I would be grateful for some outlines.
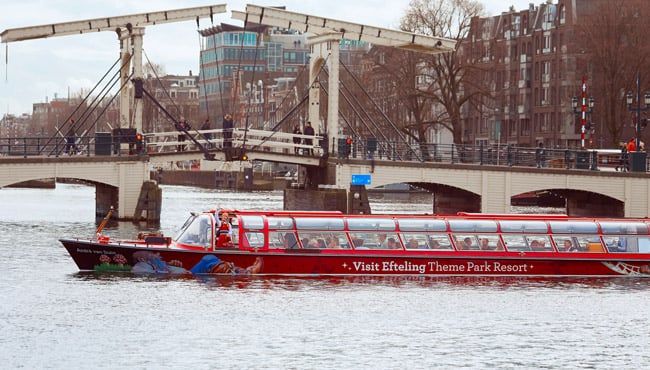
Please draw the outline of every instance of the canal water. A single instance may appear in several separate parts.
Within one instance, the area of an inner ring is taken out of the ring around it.
[[[647,368],[650,363],[650,279],[403,278],[291,278],[227,277],[200,279],[110,274],[80,273],[58,241],[59,237],[92,235],[96,228],[94,216],[94,188],[60,183],[56,189],[0,189],[0,363],[0,368],[51,369],[87,368],[288,369],[366,369],[495,368],[628,369]],[[191,210],[202,210],[218,206],[245,209],[282,209],[282,192],[235,193],[178,186],[163,186],[162,220],[159,229],[173,235]],[[373,212],[430,212],[430,198],[421,195],[406,199],[372,199]],[[118,236],[131,236],[143,228],[129,223],[110,224],[105,233]]]

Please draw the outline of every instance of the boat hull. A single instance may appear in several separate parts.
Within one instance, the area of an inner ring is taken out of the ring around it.
[[[565,254],[538,252],[491,252],[469,251],[465,252],[407,251],[396,252],[387,250],[366,251],[344,250],[296,249],[256,251],[225,248],[212,251],[179,249],[159,246],[153,247],[135,243],[118,243],[88,239],[60,239],[62,243],[81,271],[120,271],[140,273],[185,274],[245,274],[311,276],[515,276],[531,277],[568,276],[625,276],[650,277],[650,254],[634,254],[577,253]]]

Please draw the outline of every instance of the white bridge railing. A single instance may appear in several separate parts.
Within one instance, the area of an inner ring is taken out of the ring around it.
[[[227,146],[234,148],[240,148],[261,150],[279,153],[288,153],[307,154],[310,149],[313,155],[320,156],[323,150],[320,146],[321,136],[300,135],[289,133],[260,130],[235,128],[232,132],[232,138],[224,140],[224,129],[198,130],[187,131],[196,141],[208,149],[223,148]],[[155,153],[161,153],[196,150],[200,150],[197,144],[185,134],[177,131],[169,132],[150,133],[144,134],[147,151]],[[301,139],[299,144],[294,144],[294,138]],[[307,140],[312,140],[312,144],[306,144]]]

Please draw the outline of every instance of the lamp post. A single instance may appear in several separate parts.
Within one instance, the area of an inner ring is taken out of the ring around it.
[[[594,98],[590,96],[587,101],[586,92],[586,77],[583,76],[582,81],[582,97],[581,102],[580,109],[578,109],[578,99],[574,96],[572,99],[572,106],[574,114],[581,115],[581,150],[585,150],[585,131],[586,115],[593,113],[594,102]]]
[[[640,78],[640,74],[637,74],[637,81],[636,85],[637,91],[636,103],[635,105],[632,92],[628,92],[626,99],[629,111],[636,111],[635,134],[635,139],[636,151],[639,152],[640,150],[640,132],[641,116],[641,112],[650,109],[650,94],[646,93],[644,96],[644,107],[641,107],[641,99]]]
[[[499,108],[494,108],[495,128],[494,126],[495,131],[494,131],[497,141],[497,147],[496,152],[497,160],[496,162],[497,166],[499,165],[501,137],[501,123],[499,119],[499,115],[500,111]]]
[[[628,110],[636,112],[635,123],[635,141],[636,151],[633,153],[629,153],[631,160],[631,171],[641,171],[645,172],[646,168],[646,153],[640,151],[640,138],[641,112],[650,109],[650,94],[646,93],[644,96],[644,107],[641,106],[640,73],[637,73],[636,90],[636,104],[634,104],[634,100],[632,92],[628,92],[626,99]]]

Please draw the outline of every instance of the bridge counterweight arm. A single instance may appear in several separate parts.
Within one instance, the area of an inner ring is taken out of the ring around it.
[[[340,33],[342,38],[367,42],[377,45],[389,46],[424,53],[437,54],[451,51],[455,49],[456,41],[451,39],[422,35],[396,30],[331,19],[273,8],[248,4],[246,8],[246,12],[232,11],[232,17],[239,20],[253,22],[266,25],[291,29],[303,32],[310,32],[318,35],[336,33]]]
[[[153,12],[111,17],[99,18],[26,27],[9,29],[4,30],[0,35],[3,43],[60,36],[106,31],[114,32],[118,27],[126,27],[128,23],[132,26],[143,26],[184,21],[207,17],[213,18],[214,14],[226,13],[226,4],[214,5]]]

